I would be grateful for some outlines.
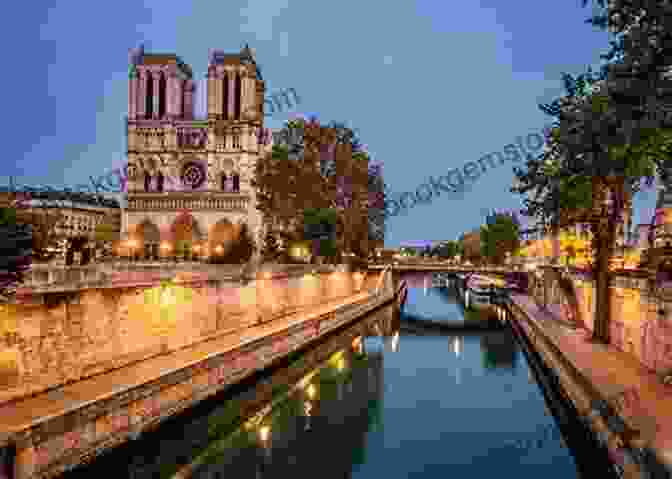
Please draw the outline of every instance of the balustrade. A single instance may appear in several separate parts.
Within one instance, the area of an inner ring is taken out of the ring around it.
[[[218,195],[216,196],[202,197],[196,196],[183,198],[149,197],[149,195],[139,195],[128,200],[128,210],[188,210],[192,211],[203,210],[236,211],[247,211],[250,199],[249,196],[237,194],[229,194],[225,196]]]
[[[129,145],[132,149],[151,150],[162,150],[169,147],[166,131],[160,128],[153,128],[137,128],[130,133]]]
[[[206,128],[198,127],[178,127],[177,132],[177,143],[178,147],[185,147],[199,149],[206,148],[208,141],[208,131]]]

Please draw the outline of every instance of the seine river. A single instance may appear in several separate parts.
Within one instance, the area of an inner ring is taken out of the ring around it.
[[[89,464],[70,471],[65,477],[166,478],[384,478],[580,478],[573,457],[548,410],[543,395],[510,331],[488,318],[487,312],[465,312],[452,289],[427,287],[427,283],[414,281],[402,312],[388,306],[334,334],[322,344],[293,357],[275,369],[256,376],[181,415]],[[489,323],[489,329],[465,331],[423,327],[422,320],[453,323],[466,319],[481,320]]]

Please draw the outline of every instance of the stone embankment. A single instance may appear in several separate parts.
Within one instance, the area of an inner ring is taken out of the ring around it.
[[[257,303],[247,304],[253,321],[234,322],[218,328],[221,316],[209,301],[193,301],[192,309],[201,310],[203,320],[213,321],[217,334],[196,336],[175,325],[176,319],[185,316],[184,326],[198,324],[198,314],[187,308],[171,317],[158,315],[157,322],[162,328],[163,343],[156,353],[126,364],[109,364],[95,375],[65,382],[61,377],[52,377],[52,386],[29,395],[30,388],[16,389],[17,384],[25,386],[26,375],[18,367],[18,378],[14,378],[14,399],[0,406],[0,448],[4,448],[5,468],[12,463],[13,478],[53,477],[98,454],[137,435],[160,422],[235,383],[300,348],[394,300],[399,294],[389,271],[375,278],[335,273],[321,280],[317,274],[310,277],[288,277],[284,285],[253,283]],[[44,333],[43,322],[59,323],[57,318],[38,317],[14,324],[14,334],[19,340],[33,328],[38,335]],[[119,336],[120,329],[112,324],[100,332],[107,339],[100,342],[121,347],[126,343]],[[277,305],[291,291],[307,307],[291,315],[285,305]],[[147,311],[132,321],[142,326],[135,329],[140,338],[158,335],[147,327]],[[85,345],[70,344],[62,353],[80,354]],[[14,347],[14,357],[23,361],[31,351]],[[86,328],[88,320],[80,321],[80,328]],[[119,350],[111,350],[112,356],[118,356]],[[63,374],[48,361],[58,374]],[[258,321],[260,311],[264,320]]]
[[[672,464],[672,388],[663,384],[655,373],[645,368],[635,357],[612,346],[598,344],[590,340],[591,331],[576,325],[571,325],[541,308],[528,296],[513,294],[511,305],[513,317],[547,365],[554,371],[565,394],[571,401],[583,420],[609,452],[611,459],[626,478],[671,478]]]

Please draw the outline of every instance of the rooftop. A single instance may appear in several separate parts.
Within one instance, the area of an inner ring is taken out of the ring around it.
[[[60,191],[53,189],[50,191],[25,191],[27,190],[13,191],[6,186],[0,187],[0,193],[20,193],[29,194],[31,198],[39,200],[56,201],[67,201],[75,207],[78,205],[85,205],[99,207],[116,208],[120,208],[119,202],[115,199],[89,193],[81,192]]]

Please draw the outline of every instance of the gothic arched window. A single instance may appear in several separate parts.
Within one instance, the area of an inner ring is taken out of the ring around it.
[[[153,115],[153,82],[152,75],[147,71],[146,78],[145,105],[146,105],[145,116],[146,119],[151,119]]]
[[[165,116],[166,104],[166,81],[165,76],[161,72],[159,80],[159,106],[158,104],[159,112],[159,118],[163,118]]]
[[[164,182],[164,175],[161,173],[163,172],[159,172],[157,176],[157,191],[159,192],[163,192]]]
[[[144,180],[144,191],[146,192],[150,192],[151,186],[151,175],[148,173],[150,172],[145,171]]]
[[[233,177],[233,189],[232,187],[233,192],[239,192],[240,190],[240,178],[239,174],[234,174]]]
[[[228,107],[229,87],[228,76],[226,73],[223,77],[223,93],[222,98],[223,104],[222,111],[224,119],[228,119]]]
[[[241,84],[241,78],[238,73],[235,78],[235,90],[234,103],[235,119],[240,119],[241,107],[241,95],[242,91]]]
[[[222,191],[227,191],[227,176],[226,174],[222,174],[221,179],[221,187]]]

